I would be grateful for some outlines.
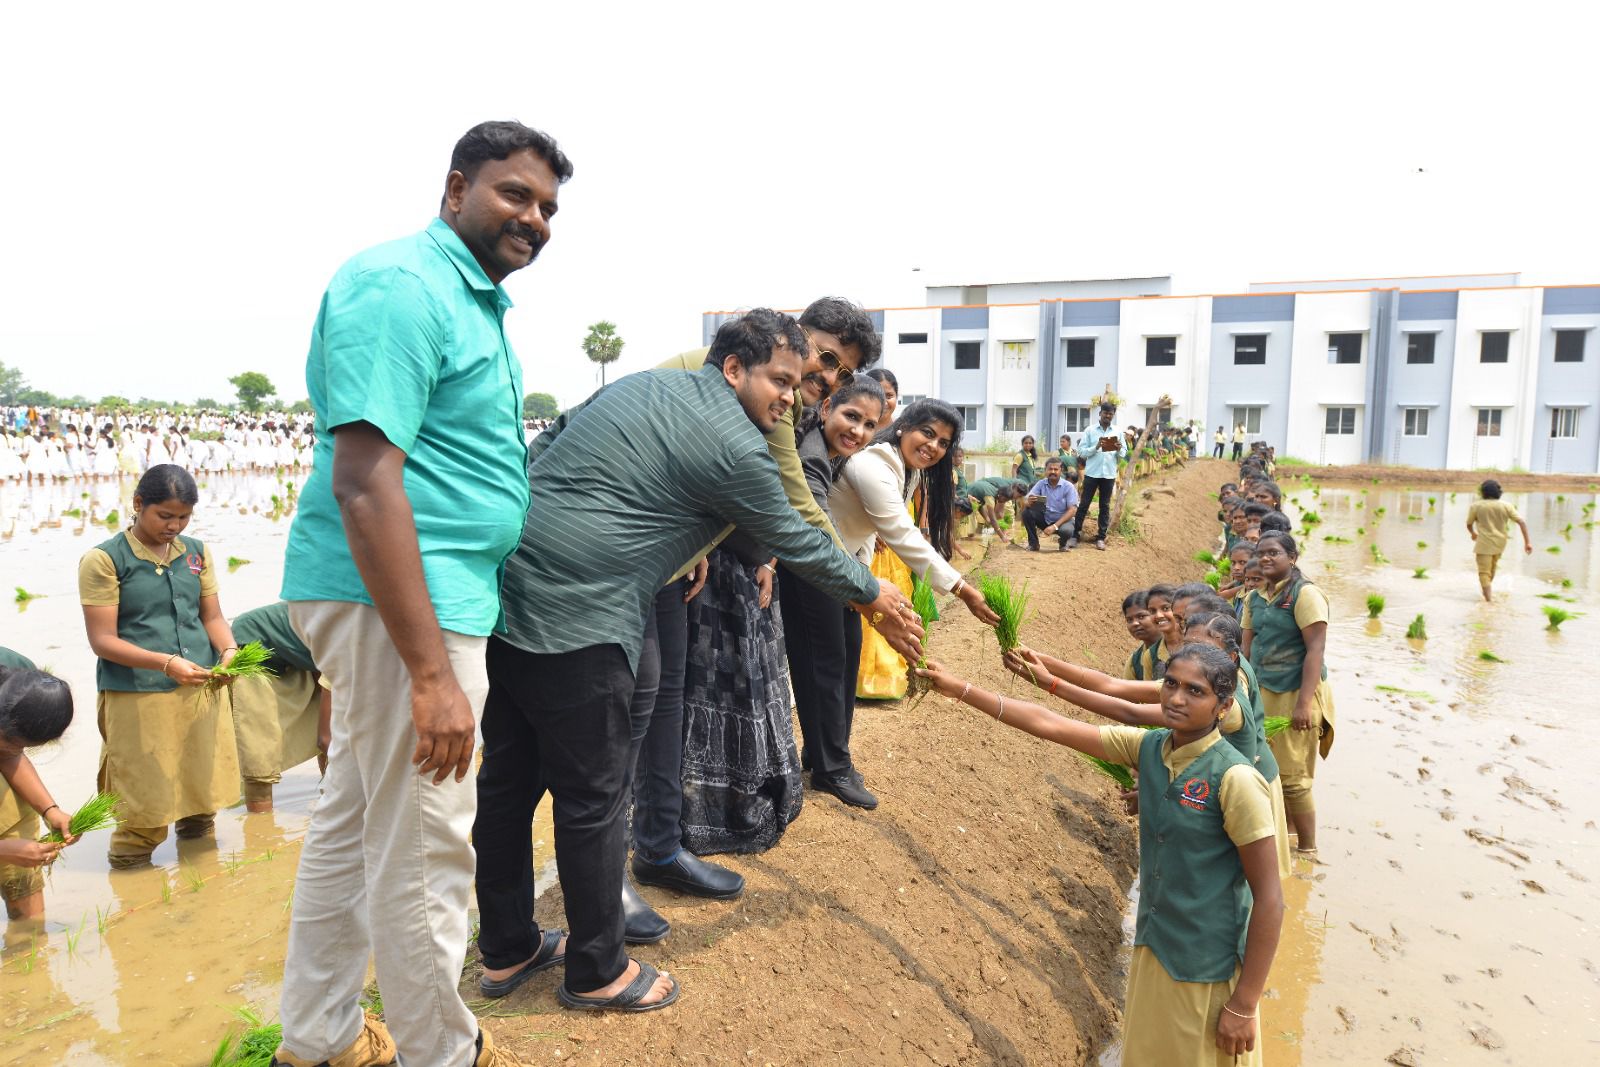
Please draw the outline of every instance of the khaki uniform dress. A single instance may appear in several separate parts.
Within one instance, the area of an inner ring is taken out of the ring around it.
[[[39,835],[41,823],[34,809],[17,797],[3,777],[0,777],[0,839],[36,840]],[[44,884],[43,869],[0,865],[0,900],[10,903],[22,900],[42,891]],[[37,669],[32,660],[0,646],[0,667],[10,667],[31,670]]]
[[[243,612],[232,624],[235,640],[242,646],[256,640],[275,653],[267,665],[273,675],[239,678],[232,685],[232,704],[240,770],[246,800],[271,800],[272,786],[281,780],[282,772],[317,756],[317,720],[321,702],[317,673],[309,651],[290,625],[286,601]]]
[[[1472,524],[1477,535],[1474,548],[1480,583],[1485,586],[1491,584],[1496,575],[1498,562],[1507,545],[1512,526],[1524,520],[1511,504],[1501,499],[1479,499],[1470,505],[1466,522]]]
[[[1269,742],[1280,768],[1280,777],[1287,813],[1315,811],[1312,789],[1318,755],[1326,759],[1334,739],[1334,706],[1330,682],[1323,676],[1314,693],[1312,703],[1312,728],[1307,730],[1285,729]],[[1330,609],[1325,594],[1313,584],[1306,582],[1301,587],[1293,608],[1295,625],[1303,629],[1318,622],[1327,623],[1330,619]],[[1262,681],[1260,694],[1264,717],[1292,717],[1300,694],[1299,688],[1276,692]],[[1247,597],[1240,621],[1243,629],[1252,630],[1252,608],[1262,597],[1272,603],[1282,597],[1293,580],[1292,576],[1276,587],[1252,593]]]
[[[117,795],[120,826],[112,835],[110,857],[113,867],[143,863],[176,821],[180,837],[200,836],[210,829],[215,812],[239,800],[239,768],[229,689],[208,693],[196,687],[178,687],[158,671],[133,671],[101,661],[97,713],[103,744],[98,777],[99,790]],[[80,601],[86,606],[119,606],[119,632],[129,623],[145,624],[180,611],[195,611],[194,620],[178,619],[180,627],[198,625],[198,599],[218,593],[211,551],[192,539],[174,540],[169,565],[160,566],[160,556],[126,531],[84,555],[79,568]],[[122,580],[111,552],[131,562],[127,576],[146,583],[151,575],[171,579],[172,587],[196,593],[192,607],[186,594],[173,595],[171,601],[121,605]],[[203,647],[151,649],[179,654],[205,668],[215,664],[218,655],[206,639]]]
[[[1149,945],[1136,943],[1131,961],[1124,1025],[1122,1067],[1260,1067],[1262,1061],[1262,1021],[1258,1018],[1255,1051],[1238,1057],[1221,1054],[1215,1042],[1218,1019],[1238,982],[1239,966],[1235,963],[1231,979],[1209,982],[1175,980]],[[1275,834],[1268,785],[1255,769],[1241,764],[1229,767],[1222,775],[1217,797],[1227,838],[1239,848]],[[1107,760],[1137,768],[1148,731],[1138,727],[1115,725],[1099,728]],[[1215,730],[1199,741],[1174,749],[1169,738],[1162,743],[1161,761],[1171,779],[1176,780],[1216,744],[1227,744]],[[1145,801],[1141,795],[1141,868],[1158,863],[1155,853],[1176,846],[1161,835],[1145,834]],[[1230,917],[1219,913],[1216,919],[1230,922]]]

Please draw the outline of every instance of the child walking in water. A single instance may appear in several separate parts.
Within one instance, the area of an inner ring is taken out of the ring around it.
[[[1319,753],[1325,759],[1333,742],[1333,702],[1324,659],[1329,607],[1325,594],[1301,574],[1297,566],[1298,552],[1292,535],[1279,532],[1262,534],[1253,558],[1261,570],[1262,588],[1249,594],[1240,621],[1243,631],[1243,652],[1260,682],[1260,698],[1264,716],[1290,717],[1291,725],[1269,742],[1280,769],[1286,810],[1297,836],[1296,848],[1304,854],[1316,855],[1316,826],[1312,787]]]
[[[113,869],[145,865],[174,822],[179,839],[204,837],[212,832],[215,812],[239,798],[239,770],[229,692],[202,694],[194,689],[209,682],[212,665],[232,661],[237,644],[220,606],[212,554],[198,539],[182,537],[199,496],[191,474],[174,464],[149,467],[134,489],[134,525],[89,551],[79,564],[80,595],[89,642],[97,657],[97,712],[103,743],[99,775],[100,790],[118,795],[120,826],[112,834],[108,858]]]
[[[1498,562],[1508,542],[1510,525],[1514,523],[1519,527],[1524,543],[1525,554],[1531,554],[1533,550],[1527,524],[1513,506],[1501,499],[1502,491],[1498,482],[1490,478],[1480,485],[1480,500],[1473,502],[1468,511],[1466,527],[1475,544],[1474,548],[1481,590],[1485,601],[1492,601],[1491,586],[1496,574]]]
[[[24,750],[59,739],[71,721],[73,710],[71,694],[66,682],[33,668],[31,660],[0,647],[0,894],[9,919],[41,919],[44,913],[42,868],[53,862],[63,847],[77,839],[68,832],[71,817],[55,802]],[[50,830],[62,833],[63,842],[50,843],[38,841],[41,817]]]
[[[1162,729],[1117,725],[1097,727],[1057,715],[1037,705],[982,690],[931,662],[921,673],[940,692],[1020,730],[1098,758],[1135,768],[1139,771],[1140,891],[1124,1023],[1123,1067],[1219,1067],[1224,1064],[1260,1064],[1259,1006],[1278,942],[1284,912],[1268,784],[1235,747],[1221,742],[1218,726],[1231,703],[1237,671],[1229,657],[1214,647],[1188,644],[1171,655],[1161,687]]]

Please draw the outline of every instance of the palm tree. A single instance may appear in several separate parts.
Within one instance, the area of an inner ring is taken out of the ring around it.
[[[601,370],[601,385],[605,385],[605,366],[619,358],[625,342],[616,332],[615,323],[603,320],[591,325],[582,345],[587,358],[599,365]]]

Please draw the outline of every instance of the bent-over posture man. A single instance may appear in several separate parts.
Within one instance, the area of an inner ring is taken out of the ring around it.
[[[293,625],[332,689],[330,762],[299,861],[281,1004],[283,1039],[274,1061],[287,1067],[363,1067],[400,1061],[408,1067],[515,1067],[518,1061],[493,1045],[457,991],[468,938],[467,908],[475,862],[469,835],[476,809],[476,785],[466,780],[487,685],[484,645],[499,613],[497,581],[502,563],[515,547],[528,505],[520,366],[504,336],[505,276],[531,263],[548,241],[559,188],[573,167],[548,135],[513,122],[489,122],[470,129],[454,147],[439,218],[420,233],[361,253],[340,268],[324,294],[307,361],[307,385],[318,429],[314,469],[305,487],[287,547],[283,591]],[[392,1034],[359,1007],[369,956],[373,956]]]

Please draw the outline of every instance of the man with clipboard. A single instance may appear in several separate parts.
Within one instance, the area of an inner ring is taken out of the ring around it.
[[[1118,474],[1118,463],[1127,456],[1127,444],[1113,425],[1116,409],[1111,403],[1102,403],[1099,408],[1099,423],[1082,434],[1076,453],[1084,465],[1081,489],[1081,503],[1077,512],[1073,534],[1067,544],[1068,549],[1075,548],[1082,534],[1084,520],[1097,493],[1099,497],[1098,520],[1095,547],[1103,552],[1107,547],[1106,539],[1109,531],[1112,497]]]

